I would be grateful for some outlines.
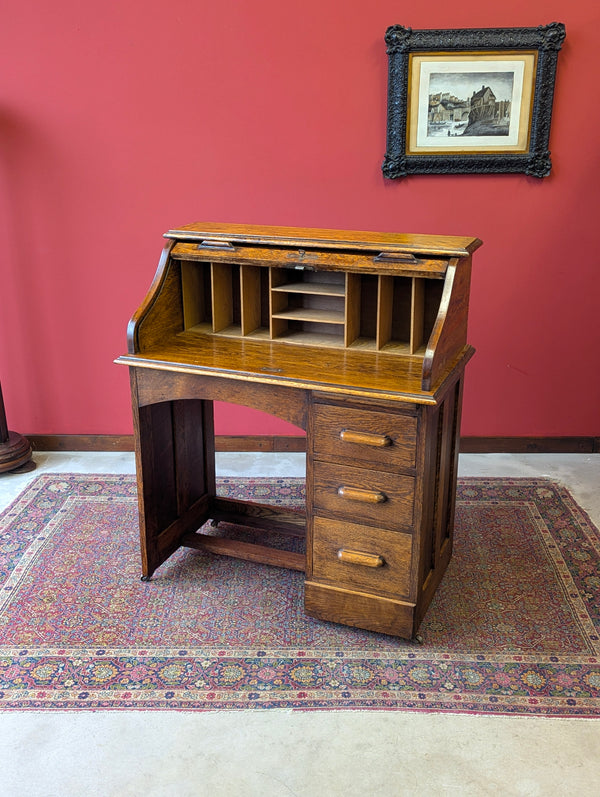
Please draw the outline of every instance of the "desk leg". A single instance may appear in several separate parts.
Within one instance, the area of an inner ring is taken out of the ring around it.
[[[209,505],[215,493],[213,405],[211,401],[199,400],[169,401],[138,407],[134,399],[134,416],[142,565],[143,579],[148,580],[156,568],[161,564],[179,547],[181,538],[186,533],[196,531],[208,518]]]

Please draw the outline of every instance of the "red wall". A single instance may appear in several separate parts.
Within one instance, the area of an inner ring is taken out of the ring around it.
[[[600,435],[598,208],[599,184],[597,148],[600,108],[594,94],[598,79],[598,6],[593,0],[504,2],[498,6],[467,0],[453,4],[440,0],[404,7],[395,0],[341,3],[334,0],[219,0],[108,0],[93,4],[72,0],[9,2],[0,51],[0,218],[3,246],[0,288],[0,372],[10,427],[24,433],[126,434],[131,431],[127,371],[111,361],[125,349],[125,325],[151,283],[166,228],[200,220],[474,235],[485,241],[475,257],[469,338],[478,351],[468,370],[462,431],[468,435]],[[553,174],[541,181],[519,175],[414,177],[398,181],[384,180],[380,167],[385,147],[387,64],[383,35],[388,25],[398,23],[418,28],[533,26],[557,20],[566,23],[567,39],[559,58],[551,142]],[[294,427],[247,410],[220,408],[218,433],[289,433]]]

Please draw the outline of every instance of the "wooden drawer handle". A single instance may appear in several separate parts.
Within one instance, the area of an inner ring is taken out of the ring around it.
[[[367,503],[382,503],[386,501],[387,497],[384,493],[358,488],[344,486],[340,486],[337,491],[338,495],[342,498]]]
[[[346,549],[341,549],[337,551],[337,556],[340,561],[344,563],[359,565],[374,568],[378,568],[384,566],[385,562],[384,558],[379,555],[357,551]]]
[[[392,441],[389,436],[345,429],[340,432],[341,441],[376,447],[386,447],[391,445]]]

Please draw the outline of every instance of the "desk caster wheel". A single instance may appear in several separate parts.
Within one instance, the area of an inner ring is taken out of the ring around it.
[[[219,520],[217,519],[212,519],[210,522],[210,526],[213,528],[218,528],[219,524]]]
[[[151,576],[142,575],[139,579],[143,582],[150,582],[151,580]]]
[[[421,634],[415,634],[412,638],[412,642],[416,644],[421,645],[425,642]]]

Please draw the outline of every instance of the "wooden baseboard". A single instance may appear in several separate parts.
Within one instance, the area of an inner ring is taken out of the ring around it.
[[[116,452],[126,452],[134,450],[133,435],[26,435],[34,451],[93,451]]]
[[[461,453],[600,453],[600,437],[462,437],[460,447]],[[133,451],[134,445],[132,435],[27,435],[34,451],[91,451],[122,452]],[[258,436],[216,436],[216,450],[234,452],[305,452],[305,436],[276,436],[260,435]]]
[[[462,437],[460,444],[460,453],[600,453],[600,437]]]
[[[28,435],[27,437],[34,451],[87,451],[126,452],[134,450],[134,441],[132,435]],[[245,452],[305,452],[305,436],[277,436],[259,435],[257,436],[217,436],[215,442],[216,451]]]

